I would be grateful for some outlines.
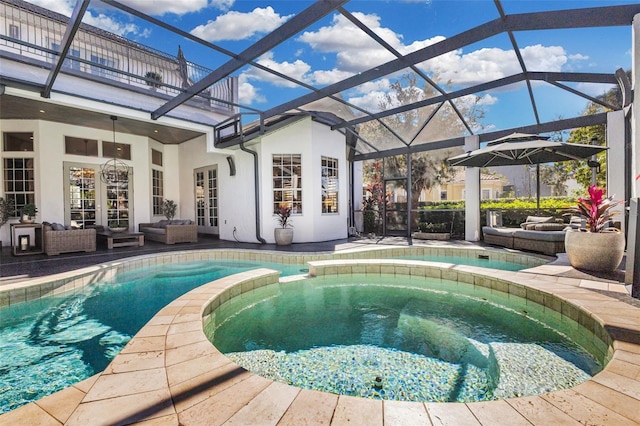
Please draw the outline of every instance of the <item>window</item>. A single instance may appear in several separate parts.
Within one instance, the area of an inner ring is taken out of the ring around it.
[[[85,139],[73,137],[65,137],[65,153],[75,155],[89,156],[98,157],[98,140]]]
[[[442,201],[446,201],[447,199],[447,192],[446,190],[442,190],[441,192],[440,190],[440,200]]]
[[[152,148],[151,156],[152,160],[152,164],[159,166],[163,166],[163,153],[160,151],[153,149]]]
[[[102,57],[97,56],[92,54],[91,57],[91,62],[98,65],[91,65],[91,73],[99,76],[104,77],[115,76],[115,72],[105,69],[105,67],[112,68],[116,68],[116,64],[114,60]]]
[[[323,156],[321,159],[321,177],[322,209],[322,213],[338,213],[338,159]]]
[[[163,204],[164,200],[163,193],[163,172],[159,170],[152,169],[152,189],[153,215],[163,215]]]
[[[20,39],[20,27],[16,25],[10,24],[9,27],[9,37],[13,38],[14,39]]]
[[[26,204],[35,203],[35,183],[34,162],[34,158],[5,158],[3,162],[4,168],[4,192],[7,199],[12,199],[15,204],[15,209],[12,217],[19,217],[19,212]]]
[[[287,205],[291,207],[294,214],[302,214],[302,191],[301,158],[301,154],[274,154],[272,158],[273,166],[273,195],[274,199],[273,208],[274,214],[279,209],[281,204]]]
[[[3,148],[4,151],[22,152],[34,152],[33,137],[33,133],[4,133]]]
[[[489,199],[491,198],[491,194],[490,189],[482,189],[481,192],[481,199]]]
[[[116,143],[108,141],[102,141],[102,147],[103,157],[108,158],[115,158],[125,160],[131,160],[131,152],[130,145],[126,144]]]
[[[72,69],[76,70],[80,70],[80,62],[75,60],[65,59],[63,63],[63,67]],[[67,51],[67,56],[75,57],[80,58],[80,50],[71,48]],[[60,43],[52,43],[52,50],[59,52],[60,50]],[[54,56],[53,59],[57,59],[57,56]]]

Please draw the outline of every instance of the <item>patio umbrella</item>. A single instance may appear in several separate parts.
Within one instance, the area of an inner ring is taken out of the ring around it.
[[[180,45],[179,45],[177,57],[178,69],[179,73],[182,80],[182,88],[187,88],[191,85],[189,79],[188,70],[188,66],[187,62]]]
[[[539,210],[540,194],[540,185],[539,164],[573,160],[585,160],[598,153],[609,148],[601,146],[550,141],[548,137],[530,134],[515,133],[489,142],[486,146],[448,159],[449,164],[453,166],[482,167],[517,165],[536,165],[537,205]]]

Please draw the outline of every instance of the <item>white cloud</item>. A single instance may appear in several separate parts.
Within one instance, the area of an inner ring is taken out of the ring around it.
[[[190,13],[197,12],[208,7],[208,0],[182,0],[178,1],[174,0],[155,0],[151,1],[147,0],[119,0],[124,4],[146,14],[156,16],[161,16],[165,14],[175,14],[179,16]]]
[[[262,65],[273,70],[289,76],[300,81],[307,81],[309,77],[310,65],[301,60],[279,62],[273,61],[273,52],[268,52],[256,61]],[[277,76],[261,70],[257,68],[251,68],[241,74],[247,81],[250,80],[264,81],[280,87],[300,87],[296,84],[292,83]]]
[[[569,59],[572,60],[588,60],[589,58],[589,56],[580,54],[571,54],[573,55],[569,55]]]
[[[226,40],[240,40],[247,39],[257,34],[264,34],[272,31],[288,20],[293,15],[282,16],[275,12],[271,6],[264,8],[256,8],[252,11],[248,13],[244,13],[232,11],[219,16],[203,25],[200,25],[191,30],[191,34],[211,42]]]
[[[260,94],[258,89],[250,83],[245,80],[241,75],[239,78],[239,85],[238,89],[239,101],[240,104],[249,105],[256,103],[262,103],[266,102],[266,98]]]
[[[120,22],[102,13],[96,15],[87,9],[83,17],[83,22],[90,25],[94,26],[119,35],[125,36],[129,34],[144,35],[146,32],[141,33],[138,27],[131,23],[126,23]],[[75,1],[69,0],[30,0],[30,3],[61,14],[69,17],[72,15],[75,4]]]

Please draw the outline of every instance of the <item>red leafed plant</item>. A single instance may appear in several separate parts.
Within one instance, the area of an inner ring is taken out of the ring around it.
[[[292,209],[291,206],[281,203],[275,213],[277,216],[276,218],[282,228],[293,227],[290,223],[290,217]]]
[[[602,232],[606,229],[611,218],[619,212],[611,210],[617,205],[623,203],[623,201],[614,201],[613,196],[607,197],[604,196],[604,189],[593,185],[588,188],[589,198],[584,198],[580,197],[576,206],[568,209],[567,214],[577,215],[587,220],[587,231],[596,233]]]

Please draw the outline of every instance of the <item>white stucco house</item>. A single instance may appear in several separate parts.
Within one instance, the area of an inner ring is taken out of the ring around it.
[[[150,120],[149,113],[190,85],[192,77],[212,71],[186,61],[181,51],[175,57],[81,23],[68,54],[75,59],[63,61],[53,89],[47,85],[58,56],[52,53],[63,43],[68,18],[19,0],[0,0],[0,56],[2,68],[0,129],[2,133],[0,195],[15,200],[15,216],[9,223],[17,222],[21,207],[30,202],[38,207],[36,220],[68,224],[109,226],[117,221],[136,231],[139,223],[163,220],[161,201],[169,198],[178,204],[177,218],[190,219],[197,222],[199,233],[216,235],[225,240],[274,243],[275,210],[281,202],[293,206],[294,242],[323,241],[347,237],[349,198],[345,136],[309,115],[286,116],[267,132],[261,132],[242,145],[220,150],[214,146],[214,126],[237,114],[237,77],[228,77],[158,120]],[[9,225],[0,229],[0,240],[9,245]],[[109,170],[116,160],[122,168]],[[103,177],[105,167],[112,179]]]

